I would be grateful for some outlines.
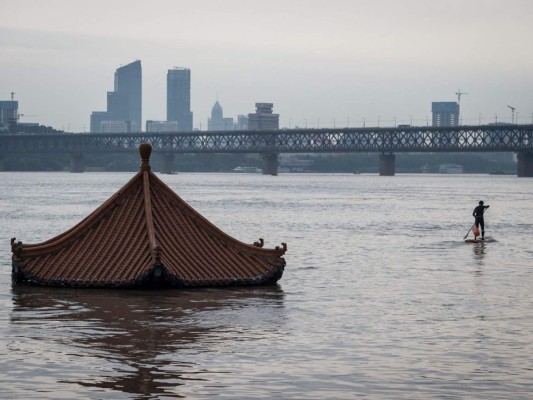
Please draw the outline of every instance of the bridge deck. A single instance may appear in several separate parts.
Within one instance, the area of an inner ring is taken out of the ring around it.
[[[81,154],[86,153],[119,153],[136,151],[141,143],[150,143],[157,153],[288,153],[373,152],[388,153],[413,152],[533,152],[533,125],[500,125],[484,126],[433,127],[369,128],[305,129],[293,130],[168,133],[92,134],[73,133],[55,134],[16,134],[0,135],[0,154],[57,153]]]

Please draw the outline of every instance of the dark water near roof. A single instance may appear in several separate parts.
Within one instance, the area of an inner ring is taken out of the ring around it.
[[[73,226],[126,182],[132,174],[0,173],[0,398],[93,398],[97,399],[206,398],[248,399],[252,398],[315,399],[531,399],[533,395],[533,179],[499,176],[399,175],[390,178],[366,175],[293,175],[181,174],[161,177],[188,202],[226,232],[248,243],[264,237],[269,248],[287,241],[287,267],[279,286],[247,289],[144,292],[133,291],[75,290],[11,286],[9,238],[13,236],[29,244],[44,240]],[[491,205],[486,217],[488,233],[498,241],[484,244],[466,244],[461,241],[473,221],[471,211],[481,198]]]

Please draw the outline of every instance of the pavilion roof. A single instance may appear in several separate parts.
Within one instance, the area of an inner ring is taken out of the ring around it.
[[[151,148],[150,144],[142,144],[140,148],[141,160],[140,170],[130,181],[87,217],[67,231],[47,241],[36,244],[25,244],[15,238],[11,239],[14,281],[56,286],[87,287],[212,287],[276,283],[281,277],[285,266],[284,254],[287,248],[285,243],[274,249],[263,248],[262,243],[253,245],[244,243],[227,235],[201,215],[176,194],[152,172],[149,162]]]

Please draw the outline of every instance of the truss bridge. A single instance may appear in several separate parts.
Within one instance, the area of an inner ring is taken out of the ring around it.
[[[412,126],[384,128],[299,129],[266,131],[234,131],[212,132],[170,133],[87,134],[83,133],[45,134],[8,134],[0,135],[0,159],[9,154],[52,154],[62,153],[71,155],[71,170],[81,172],[83,168],[83,155],[89,153],[120,153],[136,151],[141,143],[151,143],[154,152],[162,154],[166,168],[171,168],[175,154],[186,153],[260,153],[263,157],[263,173],[276,174],[279,153],[336,153],[347,152],[380,153],[380,175],[394,175],[395,163],[395,153],[410,152],[516,152],[518,157],[517,176],[533,176],[533,125],[507,125],[463,126],[451,127],[416,127]]]

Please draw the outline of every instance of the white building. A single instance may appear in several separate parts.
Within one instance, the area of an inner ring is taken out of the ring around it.
[[[146,123],[146,132],[153,133],[174,132],[178,132],[178,121],[159,121],[147,120]]]
[[[132,125],[130,121],[101,121],[100,125],[101,129],[101,133],[132,133],[131,126]]]

